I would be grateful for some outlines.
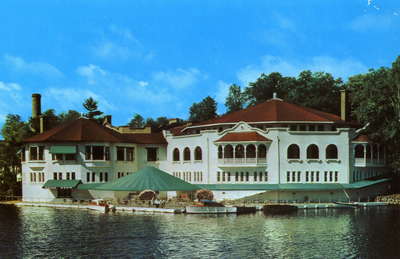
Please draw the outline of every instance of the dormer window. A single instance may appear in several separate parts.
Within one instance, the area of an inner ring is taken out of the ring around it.
[[[30,159],[31,161],[40,160],[44,160],[44,146],[31,146],[29,151],[30,155]]]

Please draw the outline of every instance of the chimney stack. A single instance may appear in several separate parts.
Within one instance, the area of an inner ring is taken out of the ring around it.
[[[349,120],[349,114],[348,112],[349,108],[349,104],[348,99],[347,92],[345,89],[341,89],[340,92],[340,112],[341,120],[345,121]]]
[[[35,94],[32,94],[32,118],[38,118],[41,114],[41,95],[37,93],[33,93]]]

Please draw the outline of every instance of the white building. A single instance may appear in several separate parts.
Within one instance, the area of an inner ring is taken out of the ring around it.
[[[346,121],[345,102],[342,103],[341,117],[288,103],[276,97],[263,103],[204,122],[174,128],[158,133],[130,131],[125,127],[102,126],[91,120],[81,119],[37,135],[27,139],[23,157],[23,192],[24,200],[46,201],[65,196],[78,200],[114,194],[94,190],[97,184],[113,180],[133,172],[147,165],[152,165],[186,181],[213,191],[218,200],[240,198],[257,194],[264,200],[306,201],[354,200],[371,198],[387,191],[390,185],[385,176],[389,170],[385,167],[385,149],[378,143],[372,143],[366,136],[357,134],[357,124]],[[345,101],[344,91],[341,99]]]

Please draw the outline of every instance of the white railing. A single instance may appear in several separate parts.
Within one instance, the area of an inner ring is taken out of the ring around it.
[[[358,166],[362,166],[379,165],[383,165],[385,164],[384,160],[372,159],[366,158],[368,159],[360,158],[355,158],[355,165]]]
[[[266,164],[267,162],[266,158],[221,158],[223,159],[218,159],[219,164],[231,164],[235,165],[242,164]]]

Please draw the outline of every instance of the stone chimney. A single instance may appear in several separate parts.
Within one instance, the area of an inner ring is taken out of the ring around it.
[[[32,118],[36,119],[37,118],[41,115],[41,95],[37,93],[33,93],[35,94],[32,94]]]
[[[345,121],[349,120],[349,102],[347,94],[347,92],[345,89],[341,89],[340,92],[340,114],[341,120]]]

